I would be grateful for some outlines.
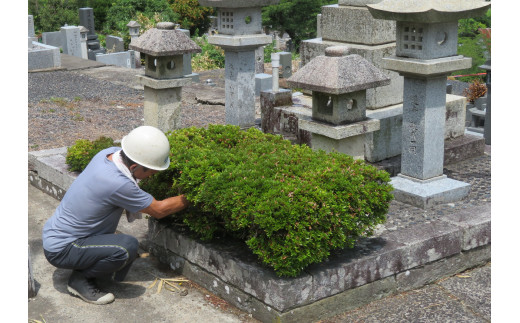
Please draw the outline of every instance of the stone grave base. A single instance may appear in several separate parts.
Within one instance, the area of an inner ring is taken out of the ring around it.
[[[264,268],[242,244],[221,242],[204,243],[193,239],[153,219],[149,220],[149,233],[146,248],[170,267],[243,311],[252,313],[253,317],[263,322],[313,322],[357,308],[381,298],[421,287],[440,279],[486,263],[491,259],[489,237],[490,226],[482,212],[477,211],[472,225],[463,229],[464,224],[452,225],[461,218],[455,216],[451,222],[420,225],[406,232],[393,232],[391,235],[361,240],[353,250],[341,250],[321,264],[311,266],[298,278],[278,278],[271,269]],[[473,239],[479,243],[479,247],[462,246]],[[471,215],[467,213],[465,221],[470,221]]]
[[[374,237],[362,239],[356,243],[355,248],[333,251],[327,261],[309,266],[298,278],[280,278],[270,269],[260,264],[258,258],[240,241],[221,240],[202,242],[168,226],[168,221],[148,219],[148,234],[135,233],[144,226],[128,224],[120,232],[137,236],[142,248],[151,252],[173,269],[222,298],[234,306],[250,313],[257,319],[264,322],[300,322],[317,321],[358,307],[383,297],[418,288],[437,280],[485,263],[490,260],[491,226],[491,210],[490,203],[478,206],[472,206],[453,212],[435,221],[415,224],[395,230],[377,229]],[[29,182],[53,197],[60,199],[78,174],[68,171],[65,162],[66,148],[29,152]]]
[[[444,175],[428,180],[420,180],[399,174],[391,179],[391,183],[394,188],[393,194],[396,200],[405,203],[418,207],[423,208],[431,207],[437,204],[442,204],[459,201],[468,195],[470,190],[470,184],[448,178]]]

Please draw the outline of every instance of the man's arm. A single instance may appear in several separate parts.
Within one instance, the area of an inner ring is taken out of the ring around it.
[[[160,219],[171,214],[178,212],[184,209],[190,205],[190,202],[186,199],[184,195],[180,195],[172,197],[159,201],[154,198],[151,204],[146,208],[140,211],[147,214],[157,219]]]

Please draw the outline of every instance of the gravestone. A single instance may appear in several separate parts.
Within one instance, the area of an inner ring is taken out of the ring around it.
[[[102,54],[96,54],[96,61],[109,65],[113,65],[118,66],[129,68],[136,68],[135,61],[135,51],[131,50],[127,51],[114,53]]]
[[[42,42],[43,44],[63,49],[63,35],[61,31],[57,31],[53,32],[43,32],[42,35]]]
[[[292,54],[289,52],[281,52],[279,53],[280,61],[280,77],[283,78],[288,78],[292,76]]]
[[[34,23],[34,19],[32,15],[28,15],[28,37],[35,37]]]
[[[105,40],[106,42],[106,49],[108,53],[114,53],[123,52],[124,50],[124,42],[122,38],[120,37],[110,35],[108,36],[107,36]]]
[[[80,28],[75,26],[65,26],[60,29],[62,35],[63,45],[63,53],[69,55],[78,57],[82,57],[81,41]]]
[[[100,47],[100,42],[97,35],[95,31],[94,17],[94,13],[92,8],[80,8],[79,13],[80,25],[81,25],[88,29],[87,37],[88,59],[92,60],[96,60],[96,54],[105,54],[107,49]]]

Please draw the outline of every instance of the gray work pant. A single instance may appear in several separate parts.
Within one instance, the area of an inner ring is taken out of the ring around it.
[[[114,280],[119,281],[123,281],[127,274],[133,261],[137,258],[138,243],[137,239],[129,235],[123,234],[105,234],[79,239],[71,243],[63,250],[59,252],[50,252],[44,249],[44,253],[48,261],[54,266],[58,268],[78,270],[87,278],[91,278],[111,276],[115,272]]]

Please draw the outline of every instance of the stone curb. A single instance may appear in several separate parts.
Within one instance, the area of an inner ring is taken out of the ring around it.
[[[152,219],[148,220],[148,234],[138,234],[141,247],[152,252],[163,262],[240,309],[252,313],[254,317],[262,321],[280,320],[286,322],[316,319],[344,312],[388,295],[420,287],[439,279],[490,261],[491,225],[491,215],[490,204],[481,206],[472,207],[430,223],[424,223],[396,231],[383,231],[378,236],[360,240],[354,249],[334,252],[324,263],[309,266],[301,276],[296,278],[278,278],[272,270],[262,266],[241,242],[226,244],[217,242],[205,243],[192,239],[166,226],[163,222]],[[66,148],[29,152],[29,180],[31,184],[60,200],[78,174],[68,172],[65,162]],[[131,226],[125,226],[124,233],[135,234]]]

